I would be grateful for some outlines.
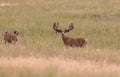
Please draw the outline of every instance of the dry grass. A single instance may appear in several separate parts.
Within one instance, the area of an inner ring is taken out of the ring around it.
[[[7,2],[8,3],[4,2],[2,3],[0,3],[0,7],[12,7],[18,5],[14,3],[15,4],[11,3]]]
[[[93,61],[83,60],[79,61],[75,60],[62,58],[54,57],[46,57],[48,58],[42,57],[37,58],[31,57],[26,57],[22,58],[24,57],[10,58],[12,57],[6,58],[2,57],[1,59],[0,57],[0,69],[1,67],[3,71],[5,71],[11,69],[17,69],[17,71],[19,70],[28,69],[34,71],[32,70],[36,71],[40,71],[43,72],[49,69],[51,69],[55,71],[55,72],[69,74],[77,74],[81,76],[86,76],[103,77],[108,76],[115,77],[119,77],[120,75],[120,65],[113,64],[109,64],[105,62],[99,62]]]

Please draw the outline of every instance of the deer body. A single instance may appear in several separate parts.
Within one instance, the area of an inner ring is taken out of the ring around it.
[[[18,34],[15,30],[14,33],[9,32],[5,32],[4,34],[4,38],[5,44],[7,43],[11,43],[15,44],[17,41],[17,36],[19,33]]]
[[[68,37],[64,35],[64,37],[62,34],[62,39],[64,43],[66,46],[77,47],[84,47],[87,43],[87,39],[81,38],[76,38]]]
[[[58,29],[58,23],[54,23],[53,27],[55,31],[56,29],[56,32],[61,33],[62,33],[62,39],[64,43],[66,46],[77,47],[84,47],[87,43],[87,39],[83,38],[77,38],[69,37],[65,36],[65,32],[66,33],[73,29],[73,24],[71,22],[71,26],[70,24],[69,29],[65,29],[63,32],[61,29]]]

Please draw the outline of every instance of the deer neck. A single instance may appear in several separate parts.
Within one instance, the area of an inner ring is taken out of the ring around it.
[[[62,34],[62,39],[65,45],[66,41],[65,43],[65,36],[66,38],[65,34]]]

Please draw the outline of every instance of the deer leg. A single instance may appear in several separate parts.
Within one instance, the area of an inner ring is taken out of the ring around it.
[[[87,42],[84,42],[81,46],[81,47],[85,47],[86,49],[86,46]]]

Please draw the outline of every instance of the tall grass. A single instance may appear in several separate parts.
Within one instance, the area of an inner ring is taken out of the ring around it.
[[[104,62],[100,62],[84,60],[78,61],[66,58],[51,57],[47,58],[41,57],[37,58],[31,57],[22,58],[24,57],[19,57],[15,58],[8,58],[10,59],[6,58],[1,58],[0,61],[0,74],[1,74],[0,76],[7,77],[7,76],[14,77],[14,76],[17,77],[29,77],[27,76],[34,77],[62,77],[60,76],[67,77],[65,76],[70,77],[77,77],[81,76],[86,77],[90,76],[91,77],[104,77],[108,76],[115,77],[119,77],[120,66],[119,66],[115,64],[109,63],[111,64]]]

